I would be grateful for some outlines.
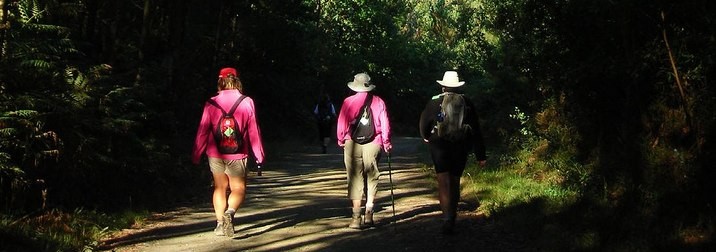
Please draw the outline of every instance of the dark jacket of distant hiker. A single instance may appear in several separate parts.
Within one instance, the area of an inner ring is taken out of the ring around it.
[[[421,137],[429,141],[429,147],[434,160],[436,164],[436,169],[439,171],[443,167],[438,167],[448,161],[452,164],[459,167],[462,162],[460,175],[465,166],[467,154],[470,150],[474,151],[477,160],[486,160],[485,146],[477,115],[475,111],[474,105],[470,99],[464,96],[465,102],[465,110],[463,122],[469,125],[472,129],[471,134],[468,134],[464,140],[456,143],[448,142],[439,138],[433,130],[437,122],[437,116],[440,111],[440,106],[443,99],[443,95],[438,95],[428,102],[421,115],[419,126]],[[451,159],[449,160],[435,160],[437,159]]]

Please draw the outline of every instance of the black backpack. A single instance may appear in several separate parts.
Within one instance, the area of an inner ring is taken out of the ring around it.
[[[208,103],[220,109],[222,114],[215,126],[215,130],[212,131],[218,151],[223,154],[235,154],[240,152],[243,142],[243,135],[239,130],[238,123],[234,117],[234,113],[237,107],[246,96],[242,94],[233,105],[228,113],[216,103],[217,102],[209,98]]]
[[[464,122],[464,117],[466,105],[464,98],[461,94],[451,93],[447,93],[443,95],[443,99],[441,105],[440,104],[441,109],[437,117],[436,131],[439,138],[451,142],[459,141],[465,139],[468,134],[470,133],[471,127]]]
[[[331,102],[319,102],[317,105],[318,113],[317,117],[319,121],[326,123],[330,122],[332,121],[334,117],[334,113],[332,113],[332,108],[333,106]]]
[[[372,112],[370,108],[371,103],[372,99],[372,95],[368,94],[365,101],[353,123],[351,125],[351,137],[354,142],[362,145],[368,143],[372,142],[375,137],[375,129],[373,123]]]

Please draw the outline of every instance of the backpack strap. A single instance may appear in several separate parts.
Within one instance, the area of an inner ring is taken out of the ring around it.
[[[236,101],[233,105],[229,112],[228,113],[229,115],[233,115],[235,111],[238,106],[246,97],[245,95],[241,95]]]
[[[212,99],[210,99],[206,102],[216,107],[221,110],[222,114],[225,115],[227,114],[225,110],[214,100]]]
[[[361,106],[362,110],[367,107],[369,110],[370,108],[370,107],[372,100],[372,95],[369,93],[368,93],[363,105]],[[360,112],[359,115],[361,114]]]
[[[213,99],[209,99],[207,102],[211,105],[212,105],[220,109],[223,115],[233,115],[233,114],[238,106],[243,100],[243,99],[247,97],[245,95],[241,95],[235,102],[228,113],[214,100]]]
[[[354,118],[354,122],[357,123],[362,115],[369,109],[372,101],[372,95],[369,93],[368,93],[365,100],[364,101],[363,105],[360,108],[357,114]]]

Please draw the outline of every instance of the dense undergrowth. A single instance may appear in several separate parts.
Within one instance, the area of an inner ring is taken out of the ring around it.
[[[0,1],[0,196],[3,242],[15,240],[37,249],[80,250],[91,246],[106,227],[131,225],[88,216],[121,215],[125,210],[158,209],[182,201],[207,188],[206,181],[193,179],[205,175],[186,162],[203,101],[215,92],[216,70],[228,64],[240,69],[247,93],[254,99],[264,136],[272,140],[301,135],[313,127],[310,111],[315,98],[327,92],[337,101],[350,94],[345,85],[356,72],[369,71],[390,109],[396,131],[414,136],[422,102],[438,92],[436,81],[445,70],[456,69],[467,83],[465,89],[479,109],[490,152],[490,164],[486,169],[467,168],[464,197],[477,197],[482,203],[479,210],[534,239],[536,247],[576,250],[712,250],[716,230],[715,189],[716,90],[711,82],[715,79],[716,1],[680,1],[629,0],[601,2],[577,0],[359,1],[192,1],[144,1],[143,7],[118,1]]]

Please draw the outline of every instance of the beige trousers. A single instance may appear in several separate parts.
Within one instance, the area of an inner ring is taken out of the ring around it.
[[[378,162],[380,157],[381,149],[378,144],[370,143],[363,145],[357,144],[350,140],[346,140],[344,148],[344,161],[347,173],[348,189],[348,198],[352,200],[361,200],[365,189],[372,199],[376,195],[380,172],[378,169]]]

